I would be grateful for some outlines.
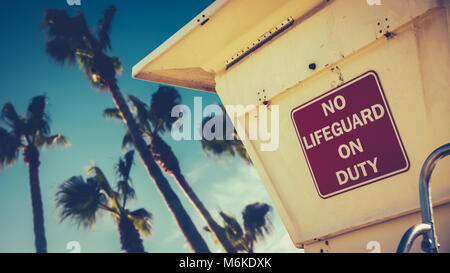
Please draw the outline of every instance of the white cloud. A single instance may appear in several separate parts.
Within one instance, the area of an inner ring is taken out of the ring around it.
[[[203,161],[200,161],[193,166],[185,175],[186,179],[188,180],[191,185],[196,184],[206,173],[210,165],[209,161]]]
[[[212,192],[210,195],[211,201],[220,206],[220,209],[228,213],[239,214],[244,207],[250,203],[257,202],[263,202],[271,204],[271,202],[263,185],[255,169],[249,166],[244,165],[238,167],[234,175],[225,179],[224,180],[213,184],[212,188]]]
[[[173,231],[168,234],[171,234],[165,237],[165,241],[167,244],[173,242],[177,240],[179,240],[183,239],[183,235],[181,233],[179,229],[174,229]]]

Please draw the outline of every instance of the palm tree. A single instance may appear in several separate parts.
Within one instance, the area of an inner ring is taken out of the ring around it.
[[[105,211],[111,214],[116,222],[120,236],[120,240],[123,251],[129,253],[141,253],[145,252],[142,239],[140,238],[140,234],[146,237],[151,235],[151,224],[152,214],[143,208],[131,211],[126,207],[127,201],[136,198],[135,192],[130,183],[131,182],[130,173],[133,162],[134,151],[131,150],[121,157],[116,167],[116,171],[119,178],[117,185],[117,190],[113,190],[101,169],[97,166],[93,165],[88,168],[88,175],[92,175],[86,181],[80,176],[74,176],[61,184],[58,191],[55,195],[56,205],[60,210],[60,222],[69,219],[76,223],[78,227],[92,228],[96,222],[97,217],[101,211]]]
[[[201,139],[202,148],[207,155],[216,158],[222,156],[238,156],[247,164],[251,165],[252,162],[244,146],[237,133],[236,129],[233,129],[233,132],[231,136],[227,136],[226,130],[223,130],[223,135],[222,139],[216,139],[208,140],[204,138]],[[219,119],[223,124],[222,128],[226,128],[227,124],[232,124],[227,114],[224,106],[220,104],[219,106],[222,110],[223,115],[205,117],[202,121],[202,129],[204,125],[214,119]],[[214,130],[214,124],[211,130]]]
[[[20,116],[10,102],[4,104],[1,114],[1,120],[12,130],[8,131],[0,126],[0,169],[11,166],[18,159],[20,151],[23,151],[23,160],[28,165],[29,173],[29,183],[30,187],[36,252],[43,253],[47,253],[47,245],[44,226],[44,217],[42,200],[39,177],[40,155],[39,151],[42,147],[47,148],[58,145],[69,145],[65,138],[62,134],[50,135],[49,117],[45,111],[46,100],[46,96],[35,96],[31,101],[25,116]]]
[[[79,66],[93,86],[102,90],[108,90],[123,120],[126,125],[135,148],[147,172],[154,182],[170,210],[193,251],[198,252],[209,252],[208,247],[178,198],[159,168],[147,147],[147,145],[139,132],[139,128],[117,84],[116,76],[123,70],[119,58],[107,56],[107,51],[112,49],[109,34],[114,16],[116,12],[116,8],[112,6],[104,11],[104,17],[100,20],[97,38],[87,25],[84,15],[80,12],[72,18],[63,10],[56,10],[52,9],[46,10],[43,24],[43,28],[47,30],[47,53],[63,66],[66,61],[71,66],[77,61]]]
[[[271,233],[272,229],[272,225],[270,217],[272,209],[270,205],[257,202],[252,204],[247,205],[242,212],[243,226],[238,222],[236,218],[222,211],[218,212],[223,220],[223,227],[227,237],[230,242],[237,251],[252,253],[254,252],[254,244],[260,241],[264,240],[265,236]],[[210,232],[209,228],[205,226],[204,231]]]
[[[171,111],[174,106],[181,103],[181,97],[175,88],[167,86],[160,86],[157,91],[152,96],[150,103],[150,107],[135,96],[128,96],[135,109],[135,112],[141,132],[147,137],[150,144],[149,148],[161,168],[168,174],[172,176],[198,211],[205,221],[215,237],[226,252],[231,253],[236,252],[227,239],[223,229],[217,223],[213,218],[203,203],[198,197],[182,173],[177,157],[168,144],[159,135],[169,130],[177,118],[171,117]],[[104,111],[104,116],[108,118],[117,118],[122,120],[116,109],[109,108]],[[124,138],[123,145],[126,145],[129,140],[129,133]]]

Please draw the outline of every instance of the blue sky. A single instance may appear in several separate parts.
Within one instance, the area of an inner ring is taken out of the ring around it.
[[[64,0],[32,1],[2,1],[0,12],[0,29],[2,40],[0,44],[0,106],[10,100],[22,114],[33,96],[44,94],[49,98],[47,110],[51,117],[51,133],[63,133],[71,143],[70,147],[52,149],[41,153],[40,179],[44,205],[45,225],[49,252],[67,252],[66,244],[71,241],[80,241],[82,252],[120,252],[119,238],[116,226],[109,215],[103,215],[93,230],[78,229],[69,222],[59,223],[53,201],[53,196],[59,184],[74,175],[83,175],[85,167],[93,162],[102,168],[111,183],[116,182],[113,167],[121,153],[120,146],[124,130],[119,122],[105,120],[102,116],[103,109],[114,106],[110,96],[93,90],[78,67],[63,69],[45,54],[45,36],[40,26],[45,8],[58,8],[72,12],[78,9],[82,10],[91,26],[95,27],[105,8],[114,3],[118,10],[111,33],[113,56],[120,57],[125,71],[119,79],[119,86],[124,94],[133,94],[147,102],[159,85],[131,79],[131,67],[162,43],[214,1],[195,0],[185,1],[144,1],[82,0],[81,7],[69,7]],[[237,159],[214,160],[205,156],[198,141],[175,141],[166,135],[166,140],[179,158],[182,171],[198,195],[216,219],[218,208],[240,217],[240,212],[247,204],[258,201],[272,204],[254,168]],[[16,165],[0,172],[0,252],[34,252],[34,244],[27,167],[20,158]],[[143,242],[147,252],[186,252],[190,251],[161,197],[137,159],[132,172],[137,199],[130,204],[130,208],[145,208],[153,213],[154,234]],[[291,242],[275,210],[273,214],[274,231],[265,241],[256,246],[256,252],[298,252]],[[202,96],[204,105],[220,102],[217,95],[178,88],[184,104],[192,107],[195,96]],[[204,225],[203,221],[172,179],[168,177],[172,187],[177,193],[200,231]],[[220,251],[208,234],[202,233],[212,251]]]

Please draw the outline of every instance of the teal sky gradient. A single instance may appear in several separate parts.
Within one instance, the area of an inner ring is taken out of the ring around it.
[[[82,7],[69,7],[64,0],[32,1],[8,1],[2,1],[0,12],[1,39],[0,48],[0,106],[9,101],[23,114],[31,98],[45,93],[49,99],[47,110],[51,117],[51,133],[61,133],[67,137],[72,146],[65,148],[57,148],[41,152],[40,179],[44,205],[45,225],[49,252],[67,252],[66,245],[69,241],[80,241],[82,252],[120,252],[119,238],[116,226],[109,215],[104,215],[98,221],[96,228],[91,231],[79,229],[69,222],[58,223],[57,214],[54,207],[53,197],[59,184],[74,175],[84,175],[85,167],[94,162],[104,171],[111,184],[115,184],[114,167],[121,153],[120,147],[125,128],[119,122],[105,120],[102,116],[103,109],[113,107],[110,95],[93,90],[78,67],[63,68],[48,57],[45,52],[45,35],[40,27],[45,9],[50,8],[64,9],[70,12],[80,9],[85,15],[91,27],[96,27],[104,9],[113,3],[118,9],[110,35],[113,48],[111,55],[121,58],[124,69],[118,83],[124,94],[132,94],[147,102],[158,87],[157,84],[131,79],[131,69],[134,65],[208,6],[212,1],[191,0],[187,1],[142,1],[82,0]],[[272,204],[254,168],[246,165],[239,159],[214,160],[205,156],[198,141],[174,141],[168,134],[165,138],[179,158],[181,168],[191,185],[213,215],[218,220],[217,208],[240,217],[240,212],[248,203],[260,201]],[[34,241],[27,167],[20,156],[19,161],[10,168],[0,172],[0,252],[34,252]],[[186,243],[161,197],[136,156],[132,173],[137,199],[130,204],[130,208],[145,208],[153,213],[154,235],[144,241],[147,252],[189,252]],[[274,252],[297,251],[291,242],[275,210],[273,216],[274,232],[266,241],[256,246],[256,250]],[[202,96],[204,106],[220,102],[217,95],[178,88],[184,104],[193,107],[194,96]],[[205,224],[172,178],[168,177],[172,187],[177,193],[200,231]],[[207,233],[202,232],[212,251],[220,250]]]

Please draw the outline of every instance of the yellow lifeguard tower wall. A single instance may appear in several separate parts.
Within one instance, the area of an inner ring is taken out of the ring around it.
[[[208,22],[203,26],[192,21],[187,29],[182,29],[171,42],[161,47],[135,67],[132,74],[137,78],[218,93],[224,105],[255,105],[262,108],[260,91],[264,90],[269,105],[279,105],[279,120],[280,138],[278,150],[261,152],[260,146],[265,141],[243,139],[245,146],[294,244],[308,252],[394,252],[404,232],[411,226],[421,222],[419,203],[418,179],[423,162],[434,149],[450,141],[450,1],[412,0],[382,0],[380,5],[369,5],[366,0],[302,1],[298,0],[274,1],[223,1],[206,11]],[[319,197],[291,119],[291,110],[368,71],[375,71],[378,75],[410,163],[410,170],[326,199]],[[431,179],[432,196],[437,235],[443,252],[450,252],[450,158],[445,158],[438,163]],[[293,18],[294,24],[235,64],[227,68],[227,60],[261,34],[288,18]],[[246,23],[246,29],[230,30],[237,21]],[[212,40],[212,34],[222,37],[221,46]],[[413,246],[413,251],[420,251],[420,239]],[[252,19],[259,17],[259,21],[246,22],[245,14]],[[183,59],[182,52],[191,52],[190,56]],[[233,35],[233,30],[237,39],[224,39]],[[308,66],[312,63],[317,64],[314,70]],[[234,22],[227,28],[227,20]],[[252,116],[257,108],[249,111]],[[210,48],[201,50],[209,43]]]

